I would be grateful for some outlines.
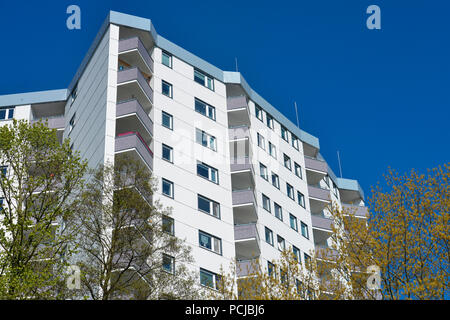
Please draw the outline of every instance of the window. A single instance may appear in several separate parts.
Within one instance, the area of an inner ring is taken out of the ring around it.
[[[287,195],[287,196],[293,200],[295,200],[294,191],[294,189],[290,184],[286,183]]]
[[[69,133],[68,131],[69,135],[73,129],[75,125],[75,118],[76,114],[73,114],[73,115],[69,122]]]
[[[301,222],[301,230],[302,236],[303,236],[308,239],[309,239],[309,234],[308,227],[305,223]]]
[[[14,112],[15,108],[13,107],[9,107],[7,108],[0,108],[0,120],[8,120],[13,118],[14,116]]]
[[[295,259],[299,264],[301,261],[300,251],[297,247],[293,246],[292,245],[293,254],[295,258]]]
[[[301,192],[297,191],[298,204],[304,208],[305,208],[305,200],[304,196]]]
[[[290,226],[293,230],[298,231],[298,228],[297,219],[294,215],[290,214]]]
[[[265,149],[265,140],[263,136],[258,133],[257,134],[257,140],[258,146],[262,148],[264,151]]]
[[[162,157],[163,159],[172,163],[173,163],[173,148],[170,147],[164,144],[162,144]]]
[[[268,263],[268,275],[270,276],[274,275],[272,276],[276,276],[275,267],[273,263],[269,262]]]
[[[268,181],[268,178],[267,167],[261,163],[260,164],[260,174],[262,178]]]
[[[7,175],[8,167],[9,166],[0,166],[0,174],[3,178],[4,177]]]
[[[77,96],[78,86],[78,82],[74,87],[71,93],[71,106],[75,100]]]
[[[299,150],[299,140],[295,135],[291,134],[292,140],[291,142],[293,147],[297,150]]]
[[[162,190],[163,194],[171,198],[175,197],[174,196],[174,187],[173,182],[170,181],[163,178],[162,181]]]
[[[291,161],[290,157],[285,154],[283,154],[284,156],[284,166],[291,171],[292,167],[291,166]]]
[[[286,285],[287,285],[288,276],[287,275],[287,271],[280,268],[280,280],[281,284]]]
[[[200,100],[196,98],[195,99],[195,111],[213,120],[216,120],[216,112],[215,107],[211,106]]]
[[[275,216],[280,220],[283,221],[282,210],[281,206],[276,203],[274,203]]]
[[[266,195],[262,194],[263,206],[263,207],[266,211],[271,212],[271,207],[270,200]]]
[[[198,195],[198,210],[220,219],[220,204],[212,200],[200,195]]]
[[[210,135],[204,131],[201,130],[196,128],[196,142],[202,145],[203,146],[208,148],[214,151],[217,151],[216,146],[216,139],[214,136]]]
[[[174,257],[164,254],[163,255],[163,270],[169,273],[174,274],[175,272],[175,261]]]
[[[277,240],[278,250],[281,251],[285,250],[285,239],[279,235],[277,235]]]
[[[301,180],[302,178],[302,170],[300,165],[295,162],[294,163],[294,169],[295,175],[299,177]]]
[[[272,230],[266,227],[265,228],[265,238],[266,242],[272,246],[274,245],[273,240],[273,234]]]
[[[174,219],[167,216],[163,216],[162,219],[162,228],[163,232],[165,232],[169,234],[174,235]]]
[[[323,179],[326,184],[328,187],[329,189],[330,186],[329,181],[329,177],[327,174]]]
[[[162,126],[163,126],[169,129],[173,130],[173,116],[163,111],[162,114]]]
[[[284,141],[285,140],[287,142],[289,142],[288,135],[288,130],[283,126],[281,126],[281,135]]]
[[[4,210],[3,209],[4,199],[3,197],[0,197],[0,211]]]
[[[309,265],[311,262],[311,258],[308,254],[304,253],[304,257],[305,265],[308,266],[309,266]]]
[[[263,121],[263,112],[261,107],[256,104],[255,105],[255,114],[258,119],[262,121]]]
[[[276,148],[270,141],[269,144],[269,154],[275,159],[277,159],[277,155]]]
[[[269,128],[273,130],[274,128],[274,119],[270,114],[266,113],[266,123]]]
[[[199,245],[204,248],[213,251],[218,254],[222,256],[222,244],[221,239],[215,237],[211,235],[201,231],[199,231]]]
[[[172,68],[172,55],[168,53],[163,51],[162,54],[162,64],[170,68]]]
[[[272,172],[272,185],[278,189],[280,189],[280,187],[279,176],[276,174]]]
[[[197,175],[198,175],[208,180],[217,184],[218,184],[218,178],[219,180],[218,174],[218,170],[202,162],[197,162]]]
[[[219,288],[220,280],[220,276],[214,273],[204,269],[200,268],[200,281],[201,285],[217,290]]]
[[[173,97],[172,86],[171,84],[163,80],[162,81],[162,94],[170,98],[172,98]]]
[[[210,77],[198,70],[194,70],[194,81],[214,91],[214,81],[212,77]]]

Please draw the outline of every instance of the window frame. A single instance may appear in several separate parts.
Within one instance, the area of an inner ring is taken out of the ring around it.
[[[175,222],[174,218],[170,217],[166,215],[163,215],[162,218],[162,228],[163,232],[164,232],[171,235],[175,235]],[[164,221],[170,221],[170,231],[166,231]]]
[[[283,212],[282,208],[278,203],[274,202],[274,213],[275,217],[281,221],[283,221]]]
[[[172,199],[174,199],[174,183],[171,181],[167,179],[163,178],[162,179],[162,194]],[[169,183],[167,184],[171,186],[171,195],[166,194],[164,191],[164,183]]]
[[[198,176],[216,184],[219,184],[219,170],[203,162],[199,161],[197,161],[197,167],[196,165],[197,171],[196,170]],[[202,169],[207,169],[208,173],[208,177],[202,176],[204,175],[199,174],[199,166],[201,166],[204,168]],[[216,180],[213,180],[213,173],[215,173]]]
[[[277,249],[280,251],[282,251],[286,249],[286,242],[284,238],[278,234],[277,235]],[[280,242],[282,245],[282,249],[280,249]],[[281,242],[280,240],[281,238]]]
[[[297,201],[300,206],[306,209],[305,198],[304,194],[301,192],[297,190]]]
[[[162,265],[163,271],[168,273],[171,274],[175,274],[175,259],[174,257],[167,254],[163,253],[162,261]],[[169,271],[165,268],[164,259],[165,258],[169,258],[171,263],[170,262],[171,268],[171,270]]]
[[[286,193],[287,195],[290,199],[295,201],[295,194],[294,190],[295,191],[293,186],[286,182]],[[292,190],[292,197],[288,194],[290,194],[289,190]]]
[[[283,161],[284,167],[288,169],[288,170],[292,172],[292,163],[291,159],[287,154],[283,153]]]
[[[265,121],[263,121],[264,117],[263,114],[263,110],[259,105],[255,103],[255,117],[259,120],[263,122]],[[261,117],[257,116],[260,115]]]
[[[296,176],[303,180],[303,177],[302,168],[298,163],[294,161],[294,172]]]
[[[271,201],[269,197],[268,197],[264,194],[262,194],[262,198],[263,210],[264,208],[267,212],[271,213]],[[266,208],[265,204],[265,200],[267,200],[268,206],[268,208]]]
[[[257,141],[258,147],[259,147],[264,150],[266,150],[265,147],[265,140],[264,136],[263,136],[259,133],[257,133]]]
[[[196,68],[194,68],[194,82],[195,82],[211,90],[211,91],[215,91],[215,87],[214,78],[211,76]],[[199,78],[198,75],[202,76],[203,78],[203,83],[202,83],[196,80]],[[212,88],[207,84],[210,83],[212,84]]]
[[[164,80],[160,80],[162,81],[161,87],[162,85],[161,90],[161,94],[172,99],[173,99],[173,85],[170,83]],[[164,91],[164,85],[167,85],[169,88],[169,95],[165,94]]]
[[[214,121],[216,121],[216,108],[213,106],[195,97],[194,98],[194,110],[198,113]],[[203,104],[205,107],[205,113],[199,111],[198,107],[197,109],[197,104]],[[212,113],[212,118],[211,115],[211,111]]]
[[[222,256],[223,252],[222,251],[222,239],[212,235],[208,233],[201,230],[199,230],[199,247],[200,247],[207,250]],[[202,245],[201,238],[202,235],[210,238],[211,248],[209,248],[205,246]],[[218,251],[214,250],[218,248],[216,248],[216,242],[213,240],[218,240],[219,246]]]
[[[162,144],[162,156],[161,158],[166,161],[170,163],[174,163],[173,160],[173,148],[163,143]],[[165,148],[167,150],[169,150],[169,158],[171,159],[166,159],[164,156],[164,152]]]
[[[272,186],[273,186],[279,190],[280,190],[280,183],[279,176],[273,172],[272,171],[271,178]],[[274,178],[276,182],[276,184],[274,184],[274,183]]]
[[[298,221],[296,216],[294,216],[291,212],[289,216],[290,218],[290,225],[291,229],[296,230],[294,231],[298,232]],[[294,220],[295,227],[293,227],[293,223],[292,223]]]
[[[274,244],[274,241],[273,232],[270,228],[266,227],[265,228],[265,242],[272,246],[273,248]],[[271,241],[268,241],[268,234],[269,236],[269,240]]]
[[[217,139],[216,137],[211,135],[205,131],[197,128],[194,129],[196,129],[195,138],[196,143],[197,143],[213,151],[217,152]],[[202,141],[198,141],[199,136],[200,134],[201,140]],[[206,145],[202,142],[206,141]],[[214,141],[213,143],[211,142]]]
[[[173,69],[173,55],[169,53],[166,51],[162,50],[161,53],[161,64],[166,66],[167,67],[171,69]],[[169,58],[169,65],[165,64],[164,61],[163,57],[166,56]]]
[[[268,171],[266,166],[260,162],[259,165],[260,163],[260,175],[264,180],[268,181]],[[264,171],[264,176],[263,174]]]
[[[300,221],[301,223],[301,230],[302,236],[309,240],[309,228],[307,224],[302,221]],[[306,235],[305,237],[304,230],[306,231]]]
[[[200,194],[197,194],[197,210],[204,213],[208,215],[216,218],[220,220],[221,218],[221,212],[220,203],[204,196]],[[201,199],[204,201],[209,202],[209,212],[202,209],[199,205],[199,199]],[[217,213],[218,214],[217,217],[214,213],[216,207]]]
[[[173,115],[170,114],[164,111],[162,111],[161,125],[164,127],[173,131]],[[168,118],[170,121],[170,127],[166,126],[164,123],[164,116],[168,116]]]

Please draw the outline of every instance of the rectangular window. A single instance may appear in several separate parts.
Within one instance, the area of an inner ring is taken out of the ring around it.
[[[281,126],[281,135],[284,141],[285,140],[287,142],[289,142],[288,134],[288,130],[283,126]]]
[[[216,274],[205,269],[200,268],[200,281],[201,285],[214,289],[219,289],[220,280],[220,276]]]
[[[78,82],[74,87],[71,93],[71,106],[75,100],[77,96],[78,88]]]
[[[305,266],[309,266],[310,262],[311,262],[311,258],[308,254],[304,253],[304,258]]]
[[[302,236],[303,236],[308,239],[309,239],[309,234],[308,227],[305,223],[301,222],[301,230]]]
[[[162,81],[162,94],[170,98],[172,98],[173,97],[172,86],[171,84],[163,80]]]
[[[287,196],[293,200],[295,200],[294,191],[294,189],[290,184],[286,183]]]
[[[295,135],[291,134],[292,140],[292,146],[297,150],[299,150],[299,140]]]
[[[202,162],[197,162],[197,175],[217,184],[219,183],[218,170]]]
[[[274,203],[275,216],[280,220],[283,221],[282,208],[281,206],[276,203]]]
[[[163,51],[162,54],[162,64],[170,68],[172,68],[172,55],[168,53]]]
[[[172,163],[173,163],[173,148],[170,147],[164,144],[162,144],[162,157],[163,159]]]
[[[75,118],[76,114],[73,114],[73,115],[69,122],[69,130],[68,134],[70,134],[73,129],[75,125]]]
[[[1,108],[0,111],[0,120],[8,120],[13,118],[14,116],[14,107],[10,107],[6,108]]]
[[[194,70],[194,81],[208,88],[213,91],[214,91],[214,80],[212,77],[208,76],[202,72],[198,70]]]
[[[169,129],[173,130],[173,116],[163,111],[162,114],[162,126],[163,126]]]
[[[163,255],[163,270],[169,273],[174,274],[175,272],[175,261],[174,257],[164,254]]]
[[[266,123],[269,128],[273,130],[274,128],[274,119],[270,114],[266,113]]]
[[[295,260],[299,263],[301,262],[301,258],[300,251],[297,247],[293,246],[292,245],[293,254],[295,258]]]
[[[270,141],[269,143],[269,154],[275,159],[277,159],[277,154],[275,145],[273,145]]]
[[[218,254],[222,256],[222,243],[221,239],[213,236],[207,233],[200,231],[199,232],[199,245],[204,248],[213,251]]]
[[[216,138],[214,136],[210,135],[204,131],[200,130],[201,129],[196,128],[196,142],[202,145],[203,146],[208,148],[214,151],[218,151],[217,150]]]
[[[267,167],[261,163],[260,164],[260,176],[267,181],[268,181],[268,178]]]
[[[265,150],[265,140],[263,136],[258,133],[257,134],[257,140],[258,146],[264,150]]]
[[[272,246],[274,245],[273,240],[273,234],[272,230],[266,227],[265,228],[265,238],[266,242]]]
[[[173,182],[170,181],[163,178],[162,181],[162,190],[163,194],[171,198],[174,198],[174,187]]]
[[[213,216],[219,219],[220,219],[220,205],[219,203],[200,195],[198,195],[198,210]]]
[[[0,174],[2,177],[6,177],[8,169],[8,166],[0,166]]]
[[[281,251],[285,250],[286,246],[285,248],[285,239],[279,235],[277,235],[277,240],[278,250]]]
[[[295,162],[294,163],[294,169],[295,175],[299,177],[301,180],[302,178],[302,170],[300,165]]]
[[[304,208],[305,208],[305,200],[304,196],[301,192],[297,191],[298,204]]]
[[[294,230],[298,232],[298,228],[297,219],[294,215],[290,214],[290,227]]]
[[[280,187],[279,176],[276,174],[272,172],[272,185],[278,189],[280,189]]]
[[[204,102],[196,98],[195,99],[195,111],[213,120],[216,120],[216,112],[215,107],[211,106]]]
[[[268,275],[271,276],[276,276],[275,267],[273,263],[269,262],[268,263]]]
[[[256,104],[255,105],[255,114],[258,119],[262,121],[263,121],[263,112],[261,107]]]
[[[165,232],[169,234],[174,235],[174,219],[167,216],[163,216],[162,219],[162,228],[163,232]]]
[[[292,167],[291,166],[291,161],[290,157],[285,154],[283,154],[284,156],[284,166],[291,171]]]
[[[271,207],[270,200],[266,195],[262,194],[263,207],[266,211],[271,212]]]

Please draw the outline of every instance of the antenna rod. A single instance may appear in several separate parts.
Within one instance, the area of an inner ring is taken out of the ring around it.
[[[338,149],[337,154],[338,160],[340,173],[341,179],[342,177],[342,172],[341,163],[339,151]]]
[[[236,72],[238,72],[238,60],[236,56],[235,58]]]
[[[297,104],[298,103],[294,102],[296,114],[297,123],[297,127],[300,128],[299,125],[299,120],[297,106]]]

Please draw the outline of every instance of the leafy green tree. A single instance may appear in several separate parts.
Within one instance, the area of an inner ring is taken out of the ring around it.
[[[182,240],[173,236],[169,210],[164,209],[158,203],[153,204],[153,186],[151,173],[141,161],[126,156],[115,160],[115,165],[106,165],[95,170],[77,205],[78,217],[77,224],[81,230],[76,242],[81,250],[75,262],[81,268],[81,288],[79,295],[84,298],[99,300],[122,299],[192,299],[197,297],[196,291],[192,290],[196,277],[188,268],[188,264],[193,262],[189,249]]]
[[[67,227],[74,214],[72,203],[83,186],[83,179],[87,166],[77,153],[72,153],[67,139],[61,145],[54,130],[50,129],[43,123],[36,123],[32,125],[25,121],[13,120],[12,124],[0,126],[0,163],[2,167],[0,178],[0,195],[2,203],[0,214],[0,299],[56,299],[62,297],[64,292],[65,269],[67,265],[67,260],[73,252],[68,246],[77,230]]]

